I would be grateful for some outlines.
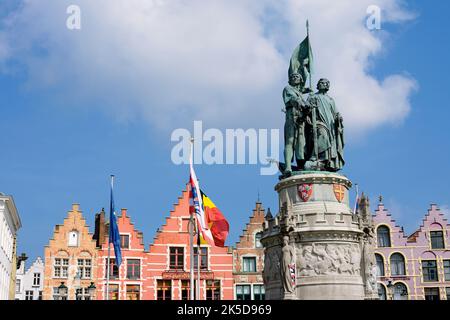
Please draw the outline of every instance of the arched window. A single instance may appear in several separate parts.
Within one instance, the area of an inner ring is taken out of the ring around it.
[[[383,285],[379,283],[378,284],[378,292],[379,300],[387,300],[386,293],[386,289],[385,289],[384,285]]]
[[[401,254],[397,253],[393,253],[395,254],[392,254],[390,259],[391,269],[391,274],[392,276],[396,276],[405,275],[405,262],[404,258]]]
[[[406,286],[402,283],[398,283],[394,285],[394,294],[393,299],[396,300],[408,300],[408,291]]]
[[[390,232],[388,227],[384,226],[381,226],[377,228],[377,235],[378,243],[378,247],[389,247],[391,246],[390,237]]]
[[[380,277],[385,276],[384,263],[383,257],[380,255],[379,254],[375,254],[376,259],[377,271],[377,276]]]

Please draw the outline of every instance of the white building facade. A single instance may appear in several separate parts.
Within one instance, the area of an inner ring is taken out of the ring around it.
[[[27,271],[25,268],[25,261],[21,261],[19,269],[17,270],[16,281],[16,287],[15,300],[42,300],[43,289],[44,279],[44,264],[41,258],[39,256],[30,267]]]
[[[16,234],[21,225],[21,223],[13,198],[0,193],[0,300],[8,300],[13,298],[10,294],[11,282],[16,268],[15,261],[15,244]]]

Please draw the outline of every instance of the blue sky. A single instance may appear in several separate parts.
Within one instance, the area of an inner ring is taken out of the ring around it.
[[[265,70],[266,60],[241,74],[250,77],[244,82],[255,81],[251,87],[233,86],[232,81],[205,84],[183,68],[184,82],[180,86],[169,66],[156,64],[144,71],[160,75],[156,78],[140,75],[135,60],[142,58],[139,50],[129,55],[133,61],[126,61],[127,54],[118,59],[137,71],[129,74],[123,70],[99,75],[95,74],[115,68],[117,60],[90,74],[88,60],[96,68],[103,63],[101,45],[105,39],[85,36],[93,25],[88,20],[76,40],[85,46],[96,42],[100,44],[98,50],[79,51],[79,56],[72,55],[70,49],[85,47],[58,46],[52,45],[67,36],[67,29],[56,36],[50,27],[37,36],[24,23],[28,11],[15,21],[19,27],[1,25],[0,30],[8,36],[24,30],[14,43],[20,44],[10,50],[14,55],[2,60],[1,52],[2,36],[0,32],[0,105],[2,125],[0,168],[0,191],[14,196],[23,225],[19,233],[19,253],[25,252],[32,258],[43,254],[43,249],[51,237],[55,225],[62,223],[72,203],[79,203],[93,232],[94,214],[109,204],[109,174],[116,174],[115,198],[117,207],[126,207],[137,228],[144,232],[144,240],[147,247],[177,200],[188,179],[188,166],[171,164],[170,153],[174,144],[170,140],[170,132],[178,126],[192,130],[193,120],[204,120],[204,127],[233,128],[282,128],[283,116],[279,111],[290,49],[304,36],[304,29],[293,34],[281,33],[277,29],[294,26],[274,13],[260,22],[270,40],[261,44],[252,61],[268,57],[274,68]],[[448,126],[450,93],[447,72],[450,68],[450,33],[447,23],[450,6],[446,1],[430,1],[409,1],[404,11],[413,13],[414,17],[400,18],[382,25],[382,30],[372,32],[371,36],[378,40],[382,50],[370,48],[366,63],[360,66],[368,78],[381,81],[390,75],[401,75],[404,83],[413,78],[415,90],[391,91],[382,86],[373,94],[367,89],[350,73],[343,80],[333,73],[335,65],[324,62],[328,45],[318,36],[312,37],[320,72],[331,76],[337,90],[331,91],[349,123],[344,174],[360,185],[360,189],[369,195],[374,209],[380,194],[384,196],[384,203],[408,234],[418,227],[431,202],[447,210],[450,201],[449,172],[450,155]],[[230,221],[231,229],[227,245],[235,242],[247,222],[259,193],[264,206],[277,213],[276,176],[261,176],[258,165],[197,165],[196,170],[202,187]],[[351,34],[357,27],[335,24],[346,19],[345,12],[333,20],[320,22],[333,38]],[[198,72],[240,79],[240,67],[223,60],[223,68]],[[408,105],[408,111],[373,113],[377,110],[390,110],[403,103]],[[144,80],[150,91],[155,87],[165,95],[145,96],[146,86],[140,87]],[[229,4],[232,15],[245,14],[254,7],[236,8]],[[180,20],[191,21],[197,15],[185,8]],[[0,6],[0,19],[11,14],[13,6]],[[155,44],[155,51],[144,48],[145,56],[165,52]],[[256,99],[252,92],[271,91],[270,96]],[[340,84],[347,81],[355,90],[342,92]],[[378,116],[377,122],[368,121],[365,112]],[[355,50],[364,49],[365,43],[354,41]],[[236,22],[244,30],[251,30],[255,26]],[[365,27],[363,12],[357,26],[361,30]],[[231,51],[237,60],[246,50]],[[380,95],[380,99],[384,104],[369,106]],[[85,16],[100,14],[90,7]],[[319,24],[320,15],[312,18],[312,26]],[[48,36],[49,42],[37,42],[41,35]],[[40,30],[39,22],[26,22]],[[111,51],[109,56],[119,56],[120,52]],[[354,95],[368,100],[351,100]],[[352,107],[364,110],[360,113],[352,111]],[[47,13],[55,15],[50,4]],[[385,0],[384,5],[400,2]],[[213,36],[204,31],[203,37]],[[209,109],[201,109],[203,102]],[[223,115],[223,123],[216,115]],[[211,40],[212,51],[216,42]],[[117,32],[111,39],[121,36]],[[127,83],[139,84],[127,87]]]

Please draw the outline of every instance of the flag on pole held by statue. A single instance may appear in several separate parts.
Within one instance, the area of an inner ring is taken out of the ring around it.
[[[309,25],[307,21],[307,26],[308,34],[306,38],[296,47],[291,57],[289,69],[289,76],[294,73],[298,73],[302,75],[304,81],[306,82],[307,78],[311,78],[311,74],[313,73],[313,55],[310,41],[309,32]]]

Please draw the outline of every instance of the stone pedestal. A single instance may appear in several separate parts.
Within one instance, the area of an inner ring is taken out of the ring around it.
[[[358,218],[353,213],[349,206],[349,190],[352,183],[345,177],[339,174],[324,172],[304,172],[279,181],[275,188],[279,195],[279,201],[280,211],[276,217],[268,216],[266,220],[262,242],[266,250],[264,277],[266,288],[266,299],[292,299],[294,295],[299,300],[324,300],[343,299],[361,300],[365,298],[364,275],[362,256],[363,232]],[[295,292],[286,292],[282,280],[286,274],[280,262],[283,258],[283,240],[285,236],[289,236],[289,246],[293,247],[295,252]]]

